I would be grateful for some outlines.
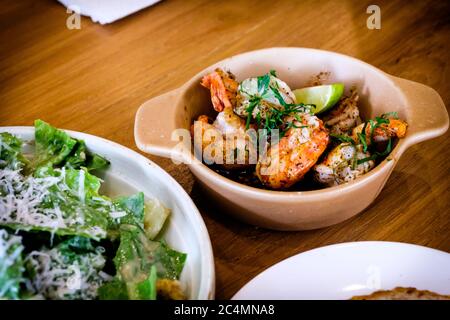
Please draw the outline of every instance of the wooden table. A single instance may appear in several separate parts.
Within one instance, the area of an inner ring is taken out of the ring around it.
[[[83,17],[80,30],[66,29],[67,12],[56,0],[3,0],[0,5],[0,126],[17,125],[31,125],[34,119],[41,118],[56,126],[85,132],[104,137],[136,150],[133,135],[134,116],[139,105],[148,99],[180,85],[206,66],[234,54],[255,49],[276,46],[312,47],[336,51],[361,59],[391,74],[427,84],[439,92],[446,104],[450,106],[450,24],[448,20],[450,1],[375,1],[381,8],[381,30],[369,30],[366,26],[366,8],[374,1],[276,1],[249,0],[245,1],[166,1],[113,24],[101,26]],[[228,299],[250,279],[278,261],[303,251],[335,243],[366,240],[383,240],[416,243],[450,252],[450,182],[449,178],[450,138],[448,133],[440,138],[414,146],[405,153],[377,201],[361,214],[335,226],[319,230],[303,232],[277,232],[256,228],[232,219],[201,194],[186,166],[176,166],[166,159],[150,157],[172,175],[191,195],[201,212],[209,230],[216,260],[217,286],[216,298]]]

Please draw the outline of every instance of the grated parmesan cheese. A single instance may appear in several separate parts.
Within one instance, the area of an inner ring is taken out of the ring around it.
[[[111,276],[100,270],[105,266],[105,259],[99,250],[94,253],[77,254],[75,259],[71,259],[64,255],[57,247],[52,249],[44,249],[40,251],[33,251],[26,257],[25,262],[33,271],[30,288],[33,293],[40,295],[48,299],[93,299],[97,297],[97,289],[106,281],[110,280]]]
[[[15,296],[17,297],[18,293],[17,284],[24,280],[20,277],[9,278],[8,269],[15,265],[21,258],[21,254],[24,248],[21,243],[22,239],[20,236],[10,235],[6,230],[0,229],[0,282],[3,286],[0,286],[0,297]],[[19,271],[23,271],[21,266]]]
[[[127,213],[123,211],[113,211],[111,212],[110,213],[110,217],[114,219],[118,219],[123,217],[127,215]]]
[[[85,212],[83,206],[78,206],[70,209],[71,212],[64,212],[57,204],[51,201],[50,196],[55,197],[60,203],[64,203],[67,199],[64,192],[74,193],[67,185],[65,181],[66,173],[65,168],[53,170],[58,174],[55,176],[37,177],[29,176],[25,177],[17,170],[6,168],[0,171],[0,224],[7,225],[12,225],[24,229],[38,227],[50,230],[54,232],[59,229],[66,229],[83,227],[87,234],[95,238],[101,238],[106,236],[106,230],[98,226],[85,226]],[[80,169],[80,179],[78,191],[75,196],[84,202],[84,171]],[[98,212],[105,211],[110,211],[106,208],[98,208]],[[103,199],[104,204],[107,201]]]
[[[85,203],[85,172],[84,170],[80,170],[80,175],[78,183],[78,196],[81,202],[84,203]]]

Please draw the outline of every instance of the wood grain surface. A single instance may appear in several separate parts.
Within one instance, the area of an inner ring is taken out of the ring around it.
[[[56,126],[101,136],[136,150],[133,135],[134,115],[140,104],[152,97],[179,86],[203,68],[228,56],[250,50],[276,46],[312,47],[340,52],[363,60],[391,74],[423,83],[437,89],[446,104],[450,106],[450,1],[375,1],[381,7],[381,30],[369,30],[366,26],[366,8],[374,1],[274,1],[266,0],[231,1],[183,0],[165,1],[113,24],[104,26],[92,23],[89,18],[82,18],[80,31],[66,28],[67,10],[55,0],[1,0],[0,8],[0,126],[31,125],[38,117]],[[231,218],[201,193],[188,169],[184,165],[176,166],[166,159],[150,157],[172,175],[190,194],[200,210],[208,228],[214,249],[217,278],[216,298],[227,299],[258,273],[287,257],[320,246],[350,241],[377,240],[408,242],[450,251],[450,183],[449,176],[450,142],[448,133],[442,137],[416,145],[404,154],[382,193],[370,207],[358,216],[332,227],[308,232],[276,232],[249,226]]]

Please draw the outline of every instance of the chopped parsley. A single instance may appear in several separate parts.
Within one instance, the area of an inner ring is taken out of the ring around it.
[[[339,141],[344,143],[348,143],[355,144],[354,140],[350,137],[346,135],[342,135],[330,133],[330,136],[335,139]]]
[[[364,158],[357,161],[358,164],[361,164],[365,162],[378,159],[380,157],[382,157],[388,155],[392,150],[392,140],[391,137],[388,141],[388,143],[385,150],[383,152],[379,152],[377,151],[369,157]]]
[[[374,132],[376,128],[383,128],[382,125],[385,124],[389,124],[389,119],[398,119],[398,115],[397,112],[390,112],[384,114],[380,117],[375,117],[375,120],[371,119],[365,123],[361,132],[357,134],[358,140],[356,143],[350,136],[344,135],[330,134],[331,137],[341,142],[346,143],[350,143],[354,145],[359,144],[363,146],[363,151],[367,153],[369,146],[367,142],[368,140],[373,143]],[[385,150],[381,152],[376,151],[370,156],[353,162],[354,164],[357,163],[358,165],[369,161],[378,159],[387,155],[392,151],[393,143],[392,138],[389,138],[387,145]],[[367,128],[368,124],[370,127],[369,139],[367,139]]]
[[[261,76],[257,77],[257,88],[258,93],[253,95],[243,91],[245,93],[250,96],[249,103],[246,109],[247,114],[246,125],[247,130],[250,126],[255,108],[261,104],[266,99],[270,97],[275,97],[278,101],[281,108],[277,108],[273,106],[270,106],[270,111],[266,113],[266,117],[263,122],[261,111],[257,112],[254,117],[259,128],[270,130],[278,129],[286,124],[285,117],[290,116],[295,116],[297,120],[301,121],[298,116],[301,113],[312,113],[311,110],[315,108],[315,105],[306,105],[302,103],[298,104],[286,102],[281,94],[277,83],[271,84],[271,77],[276,77],[276,73],[275,70],[271,70],[270,72]],[[285,128],[281,133],[282,137],[288,129],[299,127],[292,122],[288,122]]]

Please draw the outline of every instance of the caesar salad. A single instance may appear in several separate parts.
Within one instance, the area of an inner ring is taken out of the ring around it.
[[[113,199],[99,192],[102,182],[98,173],[108,169],[110,162],[104,157],[89,151],[84,141],[79,140],[41,120],[35,120],[34,152],[30,154],[24,152],[25,141],[7,132],[0,132],[0,299],[131,299],[144,300],[167,299],[185,299],[179,279],[188,255],[170,248],[160,234],[171,212],[156,199],[148,200],[142,192]]]

